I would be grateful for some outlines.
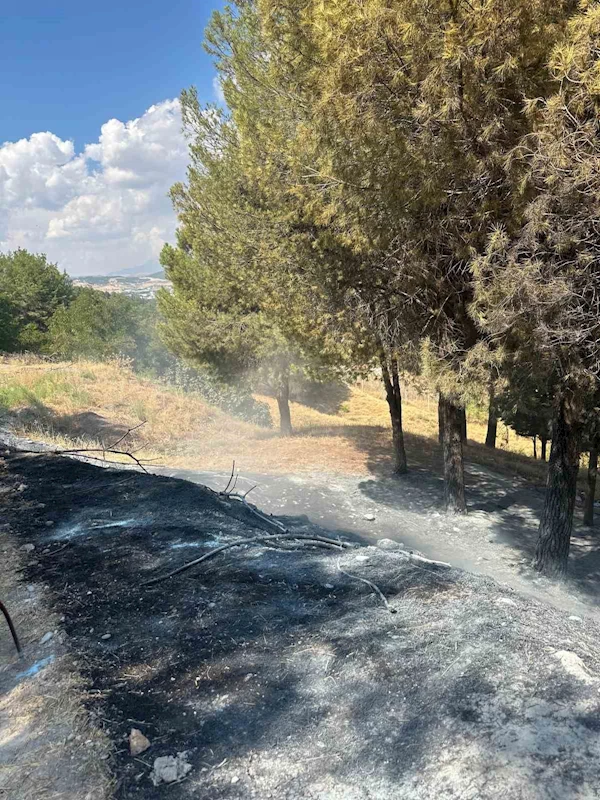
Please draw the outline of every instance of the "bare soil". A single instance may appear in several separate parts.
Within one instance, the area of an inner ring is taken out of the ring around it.
[[[364,545],[356,533],[347,539],[356,546],[343,554],[302,546],[285,551],[272,547],[239,548],[215,558],[197,569],[151,587],[140,584],[222,543],[257,533],[255,518],[186,481],[102,468],[62,457],[5,455],[7,473],[23,489],[9,493],[5,516],[17,546],[33,542],[22,577],[27,584],[47,587],[45,597],[60,621],[58,632],[86,686],[85,701],[91,718],[111,738],[115,799],[196,798],[270,798],[352,800],[511,798],[515,800],[561,800],[597,798],[600,790],[600,629],[594,620],[570,615],[464,571],[411,562],[403,550]],[[155,758],[183,753],[193,768],[179,784],[154,786],[150,776]],[[128,753],[127,736],[134,726],[150,739],[151,748],[135,758]],[[339,570],[377,582],[396,613],[390,613],[369,587]],[[319,532],[303,517],[285,519],[293,531]]]

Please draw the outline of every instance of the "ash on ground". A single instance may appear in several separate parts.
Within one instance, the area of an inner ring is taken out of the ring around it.
[[[470,573],[410,560],[402,549],[365,546],[356,535],[345,537],[354,547],[342,553],[303,545],[284,550],[264,546],[234,549],[164,583],[143,588],[142,581],[167,571],[219,544],[260,533],[252,518],[200,487],[183,481],[105,469],[58,457],[9,455],[5,463],[27,488],[14,496],[11,524],[23,541],[36,544],[24,580],[47,584],[56,610],[63,616],[66,639],[88,684],[87,705],[114,741],[115,798],[156,798],[288,798],[292,800],[425,800],[497,798],[544,800],[599,797],[600,791],[600,630],[594,621],[569,615]],[[156,759],[185,752],[190,768],[176,783],[154,785],[151,768]],[[126,740],[133,725],[152,745],[138,760],[130,755]],[[298,518],[283,521],[293,531],[317,534],[324,532]],[[390,613],[376,593],[357,577],[377,584],[396,613]]]

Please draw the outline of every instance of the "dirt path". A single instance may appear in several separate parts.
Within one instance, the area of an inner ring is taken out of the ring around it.
[[[446,561],[459,568],[490,577],[517,590],[574,614],[600,617],[600,536],[576,523],[571,549],[569,582],[562,588],[537,575],[530,567],[536,541],[539,516],[543,501],[543,490],[534,488],[519,478],[510,479],[471,463],[467,471],[469,514],[465,517],[448,518],[440,509],[443,489],[442,481],[425,471],[415,471],[402,479],[381,477],[368,480],[349,476],[331,475],[294,476],[240,475],[237,487],[242,493],[255,486],[250,496],[255,504],[271,513],[281,515],[306,515],[310,521],[332,531],[352,532],[372,542],[380,538],[391,538],[436,560]],[[221,490],[227,483],[230,474],[161,469],[161,473],[181,477]]]
[[[517,476],[509,478],[477,464],[467,463],[466,475],[469,515],[450,519],[442,510],[443,480],[426,469],[414,468],[406,477],[398,478],[379,474],[371,478],[319,473],[308,475],[269,475],[240,472],[237,488],[243,491],[252,490],[250,499],[270,513],[306,517],[312,522],[332,531],[350,532],[368,541],[391,538],[436,560],[485,576],[572,614],[600,619],[600,538],[595,531],[581,526],[581,511],[577,511],[570,552],[569,579],[562,587],[537,575],[530,567],[535,547],[544,490]],[[161,466],[150,470],[156,474],[183,478],[219,490],[223,489],[230,477],[230,472],[192,471]],[[44,449],[45,445],[16,437],[6,430],[0,430],[0,438],[11,445]]]

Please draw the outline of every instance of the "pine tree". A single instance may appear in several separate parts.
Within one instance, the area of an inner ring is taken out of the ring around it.
[[[546,95],[549,78],[544,61],[573,2],[549,4],[541,0],[525,4],[520,0],[434,0],[426,3],[411,0],[322,3],[318,0],[303,0],[291,6],[283,0],[258,0],[268,60],[263,83],[298,104],[297,125],[288,129],[284,148],[279,134],[272,137],[289,170],[287,197],[292,196],[323,237],[345,243],[357,257],[341,270],[367,306],[381,300],[381,286],[390,310],[395,314],[401,344],[417,335],[427,344],[428,366],[442,393],[442,418],[449,431],[444,449],[448,507],[454,511],[465,512],[462,458],[462,414],[466,393],[464,363],[481,336],[468,311],[473,298],[471,257],[482,248],[491,223],[511,223],[514,212],[503,158],[530,128],[531,120],[524,112],[522,97]]]
[[[510,341],[523,362],[547,360],[556,374],[551,452],[547,488],[534,565],[544,575],[562,577],[566,573],[580,455],[586,432],[586,415],[594,413],[600,378],[600,242],[598,232],[600,137],[600,95],[597,88],[600,63],[600,7],[595,3],[585,3],[583,11],[570,22],[566,38],[555,47],[549,64],[558,89],[546,100],[533,100],[528,106],[535,130],[523,140],[511,159],[510,167],[520,179],[527,204],[523,227],[514,237],[499,229],[491,238],[486,256],[477,263],[477,291],[488,329],[493,336]]]
[[[174,287],[173,294],[162,293],[158,304],[164,319],[162,335],[169,348],[190,362],[211,365],[225,381],[252,381],[269,387],[278,401],[281,434],[291,435],[290,377],[300,371],[316,379],[328,379],[348,369],[347,351],[348,337],[340,336],[324,304],[318,287],[300,278],[297,269],[289,270],[289,262],[304,263],[312,253],[297,246],[287,225],[271,213],[268,196],[252,178],[244,164],[244,155],[235,123],[216,109],[201,109],[194,89],[182,94],[183,119],[190,139],[190,164],[187,184],[174,185],[171,195],[180,220],[176,247],[166,246],[160,258]]]

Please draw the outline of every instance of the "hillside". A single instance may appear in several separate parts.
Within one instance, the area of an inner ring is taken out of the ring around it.
[[[141,378],[117,363],[104,364],[93,362],[57,363],[11,358],[0,363],[0,406],[7,422],[19,434],[40,436],[60,444],[76,442],[108,443],[131,427],[145,423],[135,436],[135,443],[144,457],[181,468],[198,469],[229,469],[233,460],[244,470],[262,472],[300,472],[317,471],[363,475],[389,471],[391,434],[388,411],[379,384],[365,383],[350,387],[331,387],[317,396],[292,403],[292,417],[296,433],[291,439],[280,439],[276,429],[265,429],[232,417],[209,405],[198,395],[190,394]],[[486,428],[483,420],[469,414],[467,457],[473,462],[543,483],[546,465],[531,458],[531,443],[499,425],[498,450],[491,451],[483,446]],[[420,396],[409,390],[403,407],[409,463],[438,471],[437,406],[433,400]],[[270,407],[272,418],[277,422],[277,404],[272,397],[259,397]]]

